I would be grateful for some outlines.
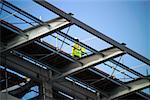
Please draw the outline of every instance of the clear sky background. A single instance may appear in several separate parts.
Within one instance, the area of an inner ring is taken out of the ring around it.
[[[139,53],[144,56],[150,59],[150,0],[46,0],[50,3],[68,13],[73,13],[75,18],[76,18],[91,26],[97,30],[112,38],[117,41],[121,43],[123,42],[127,44],[127,48],[128,47]],[[26,11],[39,18],[41,16],[42,20],[46,21],[57,16],[35,3],[30,0],[6,0],[25,10]],[[93,36],[75,27],[74,27],[70,29],[69,34],[70,35],[74,37],[79,37],[81,41],[89,38]],[[83,42],[90,46],[92,45],[95,49],[99,50],[103,48],[103,42],[97,39],[93,39],[92,41]],[[130,66],[140,64],[128,59],[126,59],[126,63]],[[136,70],[145,74],[145,69],[150,68],[146,66],[147,67],[142,67],[138,69]],[[50,41],[49,37],[46,41]],[[6,15],[4,15],[0,17],[2,18]],[[66,50],[68,49],[64,47],[65,51]],[[6,19],[10,21],[10,18]]]

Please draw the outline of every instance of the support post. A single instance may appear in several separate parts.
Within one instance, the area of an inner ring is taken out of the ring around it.
[[[52,76],[52,71],[49,70],[49,77],[50,79],[46,80],[48,79],[43,79],[43,80],[40,85],[41,89],[40,87],[40,92],[42,92],[41,96],[40,97],[41,100],[53,100],[52,88],[52,84],[49,82],[48,82],[51,78]]]

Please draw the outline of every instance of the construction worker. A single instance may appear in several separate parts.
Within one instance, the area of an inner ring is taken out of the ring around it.
[[[85,52],[85,48],[81,47],[79,44],[79,39],[75,38],[75,41],[76,39],[77,43],[75,43],[72,49],[72,56],[77,58],[81,58],[83,54],[84,56]]]

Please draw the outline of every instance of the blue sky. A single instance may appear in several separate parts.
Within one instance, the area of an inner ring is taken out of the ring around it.
[[[149,31],[150,31],[150,26],[148,21],[150,20],[150,2],[145,0],[132,1],[128,0],[127,1],[111,0],[105,0],[107,1],[99,0],[83,0],[82,2],[79,0],[70,1],[68,0],[60,0],[62,1],[56,0],[47,0],[51,3],[62,9],[67,12],[71,12],[75,14],[74,16],[84,22],[110,37],[120,42],[125,42],[127,45],[129,47],[148,58],[150,58],[150,52],[149,54],[150,48],[150,41],[148,43],[148,40],[150,40]],[[81,33],[77,34],[83,35],[85,35]]]
[[[49,0],[47,1],[58,7],[64,11],[69,13],[69,12],[73,13],[75,17],[87,24],[91,26],[108,36],[109,36],[114,39],[121,43],[121,42],[125,42],[129,48],[133,49],[134,50],[148,58],[150,58],[150,52],[149,54],[150,48],[150,1],[146,0],[126,0],[128,1],[122,0],[81,0],[83,1],[77,0]],[[44,21],[48,20],[57,16],[42,7],[36,4],[30,0],[21,0],[23,1],[15,0],[7,0],[10,2],[25,10],[26,11],[39,18],[41,16]],[[78,37],[82,40],[83,40],[88,38],[92,36],[84,34],[84,32],[73,29],[72,28],[71,33],[72,35]]]
[[[77,0],[49,0],[47,1],[59,8],[68,13],[70,12],[73,13],[75,18],[77,18],[87,24],[98,30],[108,36],[112,38],[121,43],[123,42],[127,44],[127,48],[128,47],[132,49],[141,54],[149,59],[150,57],[150,5],[150,1],[146,0],[104,0],[81,0],[83,1]],[[46,21],[56,17],[58,16],[51,12],[30,0],[21,0],[23,1],[15,0],[7,0],[10,2],[38,18],[41,16],[42,20]],[[81,41],[92,37],[94,36],[86,32],[75,26],[72,26],[68,34],[74,37],[78,37]],[[90,46],[92,45],[92,47],[98,50],[100,50],[110,46],[108,44],[97,38],[96,38],[89,41],[83,42]],[[129,67],[134,66],[141,64],[142,63],[133,58],[129,56],[126,56],[124,61]],[[12,17],[6,17],[9,15],[7,15],[3,12],[1,15],[2,20],[3,18],[9,22],[16,22],[19,20],[14,20],[14,18]],[[146,74],[145,70],[150,68],[147,66],[146,66],[136,69],[136,71]],[[44,39],[51,43],[51,41],[54,45],[55,39],[50,39],[52,38],[48,37]],[[63,50],[68,51],[66,52],[71,53],[71,49],[67,46],[63,46]],[[30,26],[29,25],[25,25],[21,24],[23,25],[16,25],[22,28],[26,28]],[[59,45],[60,47],[61,43],[60,41]]]
[[[87,24],[91,26],[108,36],[112,38],[121,43],[123,42],[127,44],[127,46],[135,51],[148,58],[149,60],[150,56],[150,1],[142,0],[126,0],[128,1],[122,0],[94,0],[82,0],[84,1],[76,0],[60,0],[62,1],[56,0],[47,0],[51,3],[64,11],[69,13],[69,12],[73,13],[75,17]],[[72,36],[76,37],[80,37],[80,40],[83,40],[92,36],[83,31],[79,31],[72,28],[70,32]],[[87,44],[91,46],[91,44],[94,48],[99,50],[105,47],[106,43],[104,43],[101,41],[97,39],[93,39],[92,41],[84,42]],[[129,66],[135,66],[140,64],[142,63],[133,58],[129,56],[126,56],[124,61],[126,62],[125,64]],[[144,66],[136,69],[135,70],[144,74],[146,74],[145,70],[150,68],[148,66]]]
[[[68,13],[70,12],[74,14],[74,17],[80,20],[98,30],[108,36],[112,38],[121,43],[123,42],[127,44],[127,48],[128,47],[134,50],[144,56],[150,59],[150,1],[148,0],[81,0],[46,0],[49,2],[59,8]],[[56,17],[56,15],[50,12],[37,4],[36,4],[30,0],[7,0],[10,2],[30,13],[35,16],[39,18],[41,16],[42,20],[46,21]],[[74,37],[78,37],[81,41],[89,38],[93,36],[86,32],[74,26],[72,26],[68,34]],[[95,49],[99,50],[105,47],[105,49],[107,44],[98,39],[93,39],[92,41],[88,41],[84,42],[88,45],[92,45]],[[136,61],[131,57],[127,57],[126,61],[127,65],[132,66],[140,64],[141,62]],[[146,66],[144,67],[139,68],[136,70],[145,74],[145,69],[150,68]],[[10,17],[5,20],[9,20],[12,21]],[[45,39],[50,42],[50,38]],[[69,48],[64,47],[65,51]],[[1,18],[5,18],[4,14]]]

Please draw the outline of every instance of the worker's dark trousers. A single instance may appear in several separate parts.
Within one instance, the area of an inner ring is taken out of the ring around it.
[[[79,58],[81,57],[79,57],[75,55],[74,56],[74,57],[77,61]]]

